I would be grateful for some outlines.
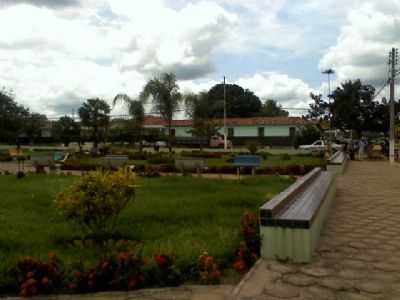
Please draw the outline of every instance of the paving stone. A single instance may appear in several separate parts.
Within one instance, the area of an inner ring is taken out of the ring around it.
[[[333,271],[330,269],[318,267],[304,267],[300,269],[303,274],[304,272],[304,274],[316,277],[325,277],[331,275]]]
[[[323,278],[318,281],[319,285],[323,287],[335,290],[348,290],[352,288],[352,284],[347,280],[346,279],[334,278]]]
[[[311,294],[314,298],[314,299],[323,300],[335,300],[336,298],[335,293],[328,289],[317,286],[312,286],[307,289],[307,293]]]
[[[357,284],[356,283],[356,288],[363,292],[375,294],[378,294],[383,292],[385,287],[384,286],[383,284],[377,281],[364,281]]]
[[[342,293],[338,294],[336,299],[339,300],[371,300],[373,299],[370,295],[366,295],[357,293],[347,292],[340,292]]]
[[[367,277],[368,273],[367,272],[363,272],[359,270],[349,269],[344,269],[342,270],[341,270],[336,274],[340,277],[344,279],[353,280],[361,279]]]
[[[295,268],[292,266],[288,264],[286,264],[275,262],[276,263],[271,263],[267,265],[267,268],[272,271],[277,272],[281,274],[286,274],[295,272]]]
[[[357,269],[365,269],[367,266],[365,262],[363,262],[355,260],[350,259],[346,259],[342,261],[341,260],[340,264],[345,267]]]
[[[304,274],[299,273],[297,274],[292,274],[286,275],[283,277],[283,281],[290,284],[301,287],[304,287],[309,286],[315,283],[315,279],[312,278],[312,277],[304,275]]]
[[[265,287],[264,291],[263,293],[269,296],[270,296],[282,299],[286,299],[295,298],[299,296],[300,292],[299,288],[286,284],[279,282],[275,283],[277,284],[271,284]]]
[[[376,269],[387,272],[395,272],[400,270],[400,268],[399,266],[395,264],[391,264],[386,262],[383,262],[379,263],[375,263],[374,266]]]

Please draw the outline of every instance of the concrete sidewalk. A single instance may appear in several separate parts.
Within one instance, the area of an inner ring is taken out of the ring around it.
[[[345,175],[339,177],[336,202],[323,231],[319,246],[312,264],[308,265],[300,265],[281,263],[271,260],[260,260],[251,273],[241,285],[236,288],[233,299],[268,299],[275,300],[279,299],[318,300],[328,299],[337,300],[379,299],[390,300],[400,299],[400,165],[391,165],[387,162],[351,162]]]

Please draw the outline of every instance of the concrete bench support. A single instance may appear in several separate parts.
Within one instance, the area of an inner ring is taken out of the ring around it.
[[[316,248],[322,228],[334,199],[336,189],[334,177],[330,172],[323,171],[318,167],[305,176],[301,178],[283,192],[279,194],[260,208],[260,228],[262,239],[261,256],[267,258],[288,259],[293,262],[306,263],[311,262],[314,250]]]

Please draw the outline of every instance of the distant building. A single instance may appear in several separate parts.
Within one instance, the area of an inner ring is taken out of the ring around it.
[[[293,144],[294,136],[299,129],[309,122],[300,117],[254,117],[252,118],[230,118],[226,119],[228,138],[232,141],[234,145],[243,145],[248,143],[255,142],[266,145],[277,146],[289,146]],[[172,133],[177,139],[182,138],[187,138],[192,137],[192,120],[174,120],[172,123]],[[166,133],[167,129],[167,121],[161,118],[154,116],[146,116],[144,122],[144,127],[149,128],[158,129]],[[224,131],[222,118],[214,121],[219,125],[218,133],[223,135]]]

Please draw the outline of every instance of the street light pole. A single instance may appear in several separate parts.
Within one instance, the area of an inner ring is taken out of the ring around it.
[[[389,157],[390,163],[394,163],[395,161],[395,104],[394,106],[395,99],[395,84],[396,70],[398,50],[394,48],[392,48],[390,55],[391,72],[390,83],[390,119],[389,142]]]
[[[224,81],[223,85],[224,89],[224,149],[226,152],[227,148],[227,135],[226,118],[226,114],[227,116],[226,109],[226,79],[224,75]]]

